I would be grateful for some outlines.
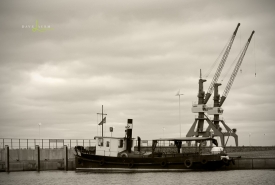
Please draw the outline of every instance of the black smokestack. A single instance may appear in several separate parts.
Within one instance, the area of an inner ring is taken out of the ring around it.
[[[140,145],[141,139],[138,135],[138,150],[140,153]]]
[[[129,154],[130,152],[131,154],[132,142],[132,135],[133,121],[132,119],[128,119],[127,124],[127,128],[126,126],[127,130],[127,148],[126,148]]]

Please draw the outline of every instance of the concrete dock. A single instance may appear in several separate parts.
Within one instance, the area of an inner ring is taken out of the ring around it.
[[[275,169],[275,158],[240,158],[235,160],[235,165],[230,164],[229,166],[224,166],[223,169],[228,170],[235,170],[252,169]]]
[[[74,149],[69,149],[65,146],[64,148],[56,149],[40,149],[38,146],[34,149],[11,149],[7,146],[0,151],[0,171],[9,171],[7,172],[16,171],[35,171],[58,170],[75,170],[74,159]]]

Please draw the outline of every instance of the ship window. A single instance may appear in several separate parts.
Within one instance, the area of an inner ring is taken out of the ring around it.
[[[119,144],[118,147],[121,148],[123,147],[123,140],[119,140]]]
[[[102,139],[98,139],[98,146],[103,146],[103,140]]]
[[[109,147],[110,141],[106,141],[106,147]]]

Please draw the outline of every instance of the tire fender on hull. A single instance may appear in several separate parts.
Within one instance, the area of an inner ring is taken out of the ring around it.
[[[165,160],[163,161],[162,161],[160,165],[163,167],[165,167],[167,165],[167,161]]]
[[[126,158],[128,157],[128,154],[127,153],[123,153],[119,156]]]
[[[184,164],[186,168],[190,168],[191,167],[193,163],[191,159],[186,159],[184,162]]]
[[[103,161],[102,159],[99,163],[100,166],[103,166],[105,163],[104,159]]]
[[[128,167],[131,168],[134,166],[134,161],[133,160],[128,163]]]
[[[205,163],[206,165],[208,161],[207,160],[207,159],[202,159],[201,162],[201,164],[205,165]]]

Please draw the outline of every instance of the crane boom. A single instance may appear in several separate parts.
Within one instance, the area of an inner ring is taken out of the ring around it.
[[[205,97],[204,104],[206,104],[211,96],[212,93],[214,88],[214,85],[217,81],[218,80],[225,63],[229,54],[233,43],[239,27],[240,25],[240,23],[239,22],[234,32],[233,33],[233,34],[227,47],[226,48],[226,49],[220,63],[213,78],[206,95]]]
[[[231,88],[235,78],[242,63],[242,62],[247,50],[253,35],[256,32],[254,31],[253,31],[250,36],[243,50],[240,55],[239,59],[234,69],[230,78],[224,91],[220,101],[220,107],[221,107],[225,100]]]

